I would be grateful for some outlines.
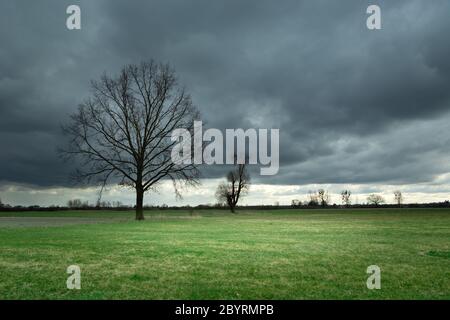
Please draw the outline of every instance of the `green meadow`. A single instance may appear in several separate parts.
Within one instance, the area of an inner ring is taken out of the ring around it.
[[[134,212],[88,211],[0,213],[0,299],[450,299],[450,209],[280,210],[241,210],[236,215],[220,210],[180,210],[146,211],[146,221],[133,221]],[[381,290],[370,290],[366,287],[367,269],[371,264],[381,267]],[[68,265],[78,265],[81,269],[81,290],[66,289]]]

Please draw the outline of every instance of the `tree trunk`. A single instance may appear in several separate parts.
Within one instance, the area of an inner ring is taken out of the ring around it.
[[[144,191],[142,187],[137,187],[136,190],[136,220],[144,220],[143,207],[143,205]]]

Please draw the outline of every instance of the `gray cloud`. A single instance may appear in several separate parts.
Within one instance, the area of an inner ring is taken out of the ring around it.
[[[71,166],[63,163],[55,156],[56,145],[64,143],[59,127],[89,92],[89,81],[96,78],[104,71],[114,73],[124,64],[152,58],[171,63],[192,95],[208,126],[219,128],[280,127],[281,151],[281,173],[274,177],[254,178],[259,182],[279,184],[332,183],[413,183],[432,181],[437,175],[448,172],[450,103],[450,44],[448,40],[450,3],[444,0],[428,1],[374,1],[382,7],[383,30],[371,32],[365,28],[366,8],[371,1],[251,1],[114,1],[76,1],[82,8],[82,31],[68,31],[65,27],[65,8],[74,1],[6,2],[0,3],[0,148],[0,180],[44,186],[69,184],[67,179]],[[204,170],[204,177],[221,176],[225,169],[217,167]]]

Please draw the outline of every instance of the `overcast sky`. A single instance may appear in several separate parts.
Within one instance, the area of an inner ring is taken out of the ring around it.
[[[370,192],[382,193],[391,198],[393,189],[403,190],[407,202],[449,200],[450,164],[450,2],[446,0],[365,1],[283,0],[244,0],[84,1],[0,1],[0,198],[12,204],[63,204],[70,198],[95,199],[95,190],[72,187],[68,177],[72,168],[57,158],[56,147],[65,143],[60,128],[83,99],[89,96],[89,83],[104,72],[116,74],[124,64],[153,59],[171,64],[190,93],[209,128],[280,128],[280,172],[274,177],[253,177],[254,185],[246,203],[289,203],[291,199],[304,199],[308,189],[324,186],[336,195],[342,188],[350,188],[363,199]],[[214,202],[214,188],[226,168],[210,168],[203,172],[204,184],[200,189],[185,191],[183,202],[176,202],[169,186],[163,185],[159,195],[147,194],[146,203],[193,204]],[[71,3],[81,6],[82,30],[69,31],[66,27],[66,9]],[[366,26],[368,4],[380,4],[382,16],[382,30],[369,31]],[[107,195],[109,199],[132,203],[134,199],[130,191],[112,188]]]

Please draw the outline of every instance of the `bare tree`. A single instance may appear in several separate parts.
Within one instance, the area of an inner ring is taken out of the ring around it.
[[[367,199],[368,203],[374,205],[378,206],[379,205],[383,203],[385,203],[385,199],[380,195],[374,194],[372,194],[367,197]]]
[[[309,200],[308,203],[309,206],[317,206],[319,203],[318,196],[316,192],[310,190],[308,193]]]
[[[72,209],[76,209],[87,208],[89,207],[89,205],[88,201],[84,201],[84,202],[80,199],[72,199],[74,200],[70,200],[67,202],[67,206]]]
[[[229,207],[232,213],[235,213],[235,208],[240,198],[248,193],[250,185],[250,176],[247,171],[245,164],[239,164],[236,169],[230,171],[227,175],[227,182],[221,183],[218,187],[216,193],[216,197],[219,203],[227,204]]]
[[[193,131],[193,122],[199,115],[189,96],[178,84],[174,71],[167,65],[158,64],[152,62],[125,66],[117,77],[104,76],[98,81],[92,81],[93,95],[79,106],[78,112],[71,116],[71,123],[63,129],[71,140],[68,148],[60,151],[67,158],[78,157],[82,160],[81,167],[76,173],[77,179],[90,182],[94,179],[104,187],[109,180],[133,188],[136,192],[136,220],[143,220],[143,201],[145,192],[156,189],[159,183],[164,180],[172,180],[177,196],[182,185],[194,185],[198,183],[198,168],[192,164],[175,164],[171,159],[171,148],[180,141],[171,141],[171,132],[178,127]]]
[[[329,196],[328,192],[323,189],[319,189],[317,193],[318,200],[321,206],[323,207],[327,206],[327,205],[329,201]]]
[[[351,203],[351,198],[350,200],[351,195],[351,191],[349,190],[344,190],[341,192],[341,196],[342,202],[343,204],[348,207]]]
[[[397,190],[398,191],[394,191],[394,197],[395,201],[399,207],[400,206],[401,206],[403,202],[403,196],[401,191]]]

